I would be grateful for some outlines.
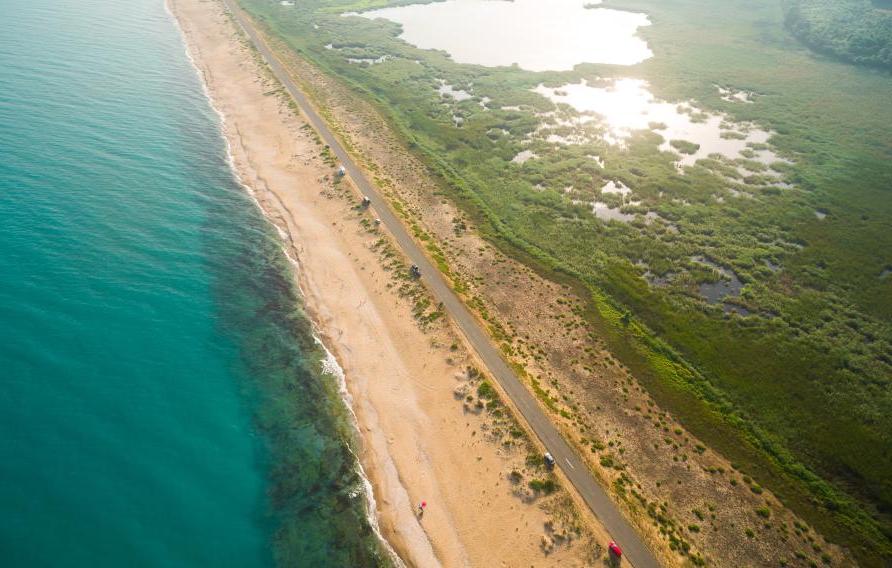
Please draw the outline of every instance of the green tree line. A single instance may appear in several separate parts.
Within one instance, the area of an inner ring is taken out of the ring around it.
[[[815,51],[827,54],[848,62],[892,70],[892,11],[883,8],[884,4],[878,1],[873,4],[868,0],[788,0],[785,9],[785,24],[792,34]]]

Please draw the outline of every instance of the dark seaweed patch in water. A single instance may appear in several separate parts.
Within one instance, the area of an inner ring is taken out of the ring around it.
[[[336,379],[322,373],[323,352],[314,340],[310,322],[301,309],[301,300],[291,275],[291,269],[271,228],[238,187],[225,191],[226,184],[221,182],[217,195],[210,195],[209,217],[204,227],[215,279],[215,296],[220,314],[218,325],[240,345],[241,363],[253,381],[244,387],[259,432],[267,449],[269,503],[275,530],[273,553],[278,566],[388,566],[393,563],[368,521],[364,489],[351,448],[356,441],[347,411],[339,394]]]

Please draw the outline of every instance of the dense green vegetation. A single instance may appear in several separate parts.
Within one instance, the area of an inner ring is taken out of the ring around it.
[[[786,24],[792,33],[814,49],[854,63],[880,67],[892,70],[892,3],[886,0],[834,0],[788,0],[785,9]]]
[[[656,56],[634,67],[583,64],[570,72],[530,73],[517,68],[490,68],[455,64],[444,53],[418,50],[397,39],[399,27],[388,21],[341,17],[338,13],[382,4],[372,1],[305,0],[293,9],[269,0],[241,0],[254,16],[307,58],[370,98],[443,183],[443,188],[480,223],[487,236],[506,251],[571,282],[592,299],[591,321],[658,400],[682,419],[693,432],[727,455],[830,537],[850,546],[865,565],[883,565],[892,557],[892,324],[892,189],[892,77],[814,57],[785,31],[781,6],[772,1],[706,3],[698,0],[614,0],[612,6],[648,13],[654,25],[642,30]],[[676,143],[674,152],[660,152],[661,137],[646,130],[635,135],[624,148],[603,142],[597,121],[575,130],[557,121],[576,114],[530,91],[541,83],[554,87],[584,79],[595,85],[618,76],[646,79],[655,95],[670,101],[696,100],[699,107],[774,130],[771,146],[790,161],[771,164],[713,156],[680,173],[672,163],[695,148]],[[629,223],[599,221],[579,198],[598,199],[618,207],[620,195],[599,193],[607,181],[622,181],[639,202],[622,210],[638,215]],[[741,295],[712,305],[700,295],[700,285],[725,278],[702,260],[732,271],[744,285]],[[757,93],[756,103],[744,104],[722,100],[716,84]],[[586,134],[580,144],[555,145],[538,130],[543,123],[555,134]],[[474,96],[459,102],[439,95],[440,79]],[[511,162],[522,149],[538,156],[521,164]],[[784,184],[775,184],[771,170],[783,177]],[[575,200],[563,190],[572,185]]]

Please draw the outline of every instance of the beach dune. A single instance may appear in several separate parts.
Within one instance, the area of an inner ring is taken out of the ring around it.
[[[295,274],[321,338],[342,367],[362,441],[360,460],[372,484],[381,532],[406,564],[417,566],[503,566],[583,565],[590,554],[582,540],[544,551],[542,544],[552,516],[534,499],[521,499],[507,475],[524,460],[484,435],[486,416],[468,411],[454,395],[466,364],[474,363],[464,348],[448,347],[458,338],[446,323],[424,332],[414,320],[410,303],[394,291],[392,273],[384,269],[372,244],[379,238],[360,225],[354,202],[333,190],[333,168],[322,159],[321,150],[305,122],[276,89],[277,85],[248,48],[218,0],[170,0],[170,7],[180,23],[188,49],[224,122],[224,133],[230,145],[235,169],[269,218],[281,230],[287,253],[296,261]],[[428,505],[423,517],[417,516],[416,507],[423,499]]]

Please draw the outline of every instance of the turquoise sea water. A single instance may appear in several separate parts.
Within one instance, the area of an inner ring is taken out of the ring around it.
[[[346,447],[350,435],[333,379],[320,372],[320,355],[288,274],[288,266],[270,228],[230,172],[216,117],[185,54],[178,31],[161,0],[0,0],[0,531],[0,566],[157,566],[370,565],[382,562],[365,511],[352,455]]]

